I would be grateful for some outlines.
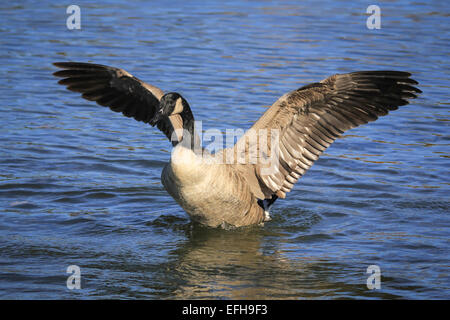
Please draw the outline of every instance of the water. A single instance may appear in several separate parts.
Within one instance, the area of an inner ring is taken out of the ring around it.
[[[160,2],[111,1],[100,4],[76,1],[81,8],[81,30],[66,29],[66,6],[48,1],[25,1],[0,4],[0,62],[2,77],[0,84],[0,164],[0,299],[145,298],[150,299],[199,298],[273,299],[334,298],[450,298],[449,284],[449,108],[449,4],[445,1],[379,1],[382,13],[381,30],[366,29],[367,4],[329,0],[304,2],[284,1],[276,5],[269,2],[175,2],[168,6]],[[411,104],[374,123],[350,131],[334,143],[299,182],[285,200],[277,201],[272,213],[273,221],[263,226],[232,231],[216,230],[194,225],[161,186],[159,173],[170,155],[170,147],[164,136],[154,129],[86,101],[56,84],[52,62],[75,60],[120,66],[142,79],[167,91],[178,91],[186,97],[204,128],[247,128],[283,93],[334,74],[359,70],[390,69],[411,71],[424,93]],[[81,290],[69,290],[66,286],[68,265],[81,267]],[[381,290],[369,290],[366,285],[368,265],[381,267]]]

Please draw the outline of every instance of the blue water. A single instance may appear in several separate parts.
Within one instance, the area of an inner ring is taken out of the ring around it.
[[[82,30],[67,30],[67,5],[49,1],[2,2],[0,6],[0,140],[0,299],[144,298],[149,299],[206,298],[265,299],[354,298],[387,299],[450,298],[449,211],[449,174],[450,4],[446,1],[377,1],[382,13],[380,30],[369,30],[366,25],[368,3],[335,0],[263,2],[186,2],[106,1],[99,5],[80,0]],[[178,91],[189,101],[197,120],[202,120],[204,129],[248,128],[281,94],[334,74],[362,70],[392,69],[412,72],[424,94],[410,104],[371,124],[350,130],[330,147],[284,199],[276,202],[272,212],[273,221],[261,227],[230,231],[210,229],[193,225],[160,184],[160,171],[170,156],[170,144],[158,130],[86,101],[57,85],[51,61],[83,61],[117,66],[166,91]],[[69,290],[66,285],[68,265],[78,265],[81,270],[81,289]],[[368,290],[366,284],[370,264],[381,268],[381,289]]]

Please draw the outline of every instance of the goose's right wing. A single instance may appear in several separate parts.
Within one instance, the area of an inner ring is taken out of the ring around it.
[[[162,90],[146,83],[133,76],[126,71],[122,69],[97,64],[74,62],[56,62],[55,66],[64,69],[54,73],[55,76],[64,78],[57,83],[67,86],[68,90],[81,93],[83,98],[90,101],[96,101],[99,105],[108,107],[115,112],[122,112],[125,116],[134,118],[135,120],[149,123],[153,120],[158,108],[160,99],[164,94]],[[173,126],[167,118],[163,118],[156,122],[157,127],[171,140],[173,130]]]

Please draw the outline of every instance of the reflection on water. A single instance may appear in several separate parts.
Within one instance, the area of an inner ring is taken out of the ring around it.
[[[301,252],[301,248],[307,248],[310,243],[326,240],[328,236],[322,235],[301,236],[295,240],[298,255],[294,257],[289,253],[293,251],[288,235],[276,232],[270,232],[262,228],[254,227],[226,232],[222,230],[213,230],[190,224],[186,229],[188,241],[174,252],[175,259],[169,271],[178,284],[170,294],[170,298],[188,299],[192,298],[205,299],[227,298],[232,299],[284,299],[328,297],[348,298],[353,296],[366,297],[395,298],[396,295],[385,293],[368,294],[365,284],[366,279],[363,270],[336,259],[327,253],[310,255]],[[284,248],[278,243],[274,243],[271,239],[282,239],[290,245],[289,249]],[[341,257],[345,256],[347,252],[341,252]],[[305,229],[310,228],[304,224]]]
[[[355,2],[321,0],[303,3],[288,0],[277,4],[239,1],[191,2],[176,1],[170,6],[157,2],[108,1],[99,5],[78,0],[82,15],[82,30],[69,31],[66,27],[66,5],[47,2],[22,1],[21,5],[0,4],[0,67],[4,76],[0,86],[0,167],[0,298],[50,299],[97,298],[181,299],[188,298],[282,299],[321,298],[449,298],[448,254],[449,222],[449,120],[448,19],[446,2],[413,3],[405,0],[381,3],[382,29],[367,30],[365,6]],[[142,79],[169,91],[178,91],[186,97],[205,129],[248,128],[281,94],[332,74],[367,69],[393,69],[411,71],[424,92],[419,99],[370,125],[355,129],[336,141],[297,184],[285,200],[277,201],[272,213],[273,221],[263,226],[228,231],[213,230],[192,224],[161,186],[159,172],[170,156],[170,145],[158,131],[83,100],[56,84],[51,61],[75,60],[120,66]],[[74,264],[81,267],[83,289],[72,292],[66,288],[67,266]],[[368,290],[366,269],[374,264],[382,268],[381,290]]]
[[[305,256],[291,259],[275,248],[264,248],[265,236],[261,231],[250,230],[229,232],[225,233],[214,230],[204,230],[191,235],[189,243],[177,252],[180,255],[173,270],[183,282],[173,293],[173,297],[183,299],[196,298],[263,299],[274,298],[281,299],[286,298],[290,299],[299,297],[310,298],[331,295],[333,291],[351,292],[357,288],[350,283],[340,283],[338,279],[333,279],[329,274],[341,267],[337,264],[333,264],[325,258],[318,260]],[[280,235],[266,235],[266,237],[275,237]]]

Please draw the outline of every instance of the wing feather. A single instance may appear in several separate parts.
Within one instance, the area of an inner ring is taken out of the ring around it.
[[[365,71],[334,75],[318,83],[314,83],[300,88],[284,95],[273,104],[253,126],[250,130],[269,129],[277,129],[280,133],[278,144],[273,146],[269,144],[269,148],[278,148],[276,168],[271,173],[265,174],[262,169],[268,166],[257,163],[246,166],[254,166],[255,179],[259,182],[252,185],[252,190],[256,196],[264,193],[264,198],[269,199],[274,195],[285,197],[299,178],[308,170],[324,151],[328,147],[347,130],[375,120],[400,106],[408,104],[408,99],[416,98],[421,91],[415,87],[418,83],[410,78],[411,74],[406,72],[392,71]],[[240,140],[246,139],[247,133]]]
[[[53,74],[57,77],[63,77],[57,83],[66,86],[68,90],[81,93],[82,98],[90,101],[94,101],[101,106],[109,107],[112,111],[119,112],[126,116],[145,123],[150,123],[158,110],[160,98],[165,94],[161,89],[146,83],[133,76],[125,70],[108,66],[96,64],[75,62],[56,62],[55,66],[62,69]],[[173,127],[168,119],[164,118],[156,123],[157,126],[170,140],[173,132]]]

